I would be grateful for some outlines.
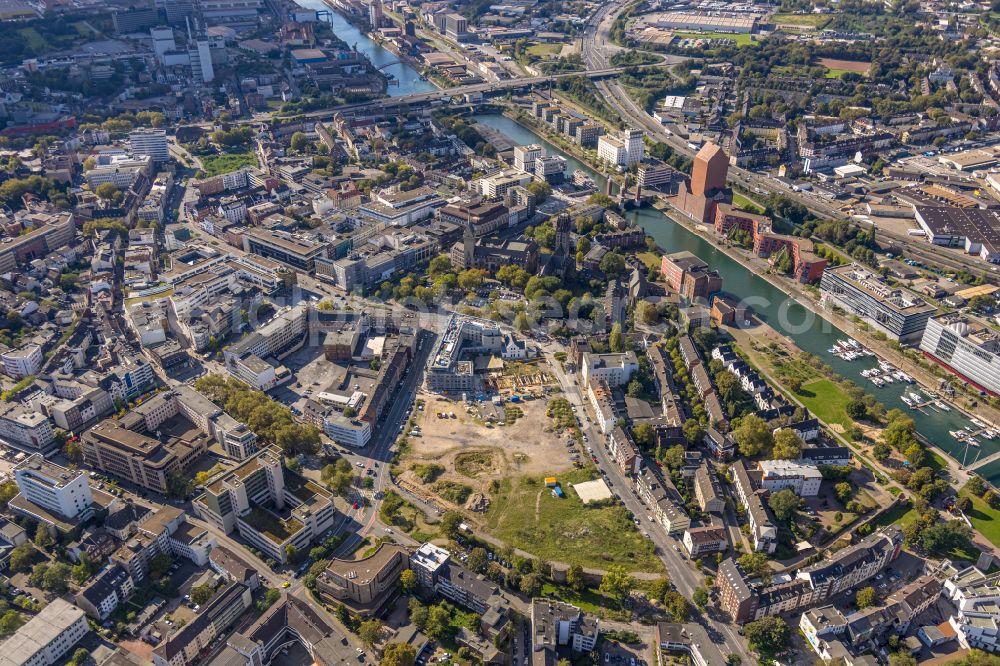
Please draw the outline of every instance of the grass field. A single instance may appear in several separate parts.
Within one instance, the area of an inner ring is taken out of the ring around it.
[[[776,14],[771,17],[770,22],[776,25],[788,25],[820,28],[826,25],[831,19],[830,15],[816,14]]]
[[[580,470],[561,474],[559,480],[566,497],[557,498],[545,487],[542,476],[503,479],[499,492],[493,497],[486,519],[491,533],[511,545],[525,550],[544,560],[554,560],[596,568],[605,568],[612,564],[619,564],[631,571],[662,572],[664,568],[661,560],[655,555],[652,543],[641,535],[631,521],[628,511],[619,502],[612,506],[586,507],[570,487],[572,483],[590,480],[591,476],[588,471]]]
[[[846,413],[846,406],[849,402],[849,398],[842,388],[832,381],[825,378],[819,378],[805,383],[799,393],[795,394],[812,413],[822,420],[829,424],[840,424],[846,432],[853,426],[854,422]]]
[[[661,258],[652,252],[641,252],[636,254],[636,257],[649,269],[654,269],[659,270],[662,263]]]
[[[253,151],[248,151],[244,153],[233,153],[208,156],[200,158],[206,177],[210,177],[230,172],[245,166],[254,167],[258,166],[257,158]]]
[[[29,48],[36,52],[42,52],[48,49],[48,42],[38,31],[33,28],[25,28],[18,31],[20,35],[24,38]]]
[[[833,79],[837,79],[842,78],[845,74],[852,73],[848,70],[840,69],[828,68],[824,78]]]
[[[988,541],[996,546],[1000,546],[1000,511],[992,508],[981,498],[963,491],[959,495],[971,498],[973,507],[966,515],[972,523],[974,528],[984,536]]]
[[[559,43],[536,43],[538,44],[533,44],[526,49],[527,54],[536,56],[542,58],[556,57],[561,52],[563,44]]]
[[[754,213],[763,214],[764,210],[761,206],[755,203],[743,195],[733,192],[733,205],[738,209]]]
[[[683,39],[720,39],[733,40],[738,47],[746,46],[750,45],[754,41],[751,35],[747,33],[738,34],[715,32],[683,31],[674,33],[676,37]]]
[[[917,519],[918,515],[916,510],[907,503],[896,504],[894,508],[884,513],[875,520],[872,524],[875,529],[892,524],[896,524],[903,526]]]

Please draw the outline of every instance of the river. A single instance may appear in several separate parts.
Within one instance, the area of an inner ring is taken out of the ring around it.
[[[299,0],[298,4],[309,9],[329,12],[329,22],[334,33],[347,44],[366,54],[374,66],[393,76],[398,85],[393,84],[388,86],[388,95],[395,96],[432,91],[436,89],[433,83],[421,79],[421,74],[408,64],[400,62],[400,58],[374,41],[340,14],[320,0]]]
[[[686,250],[700,257],[722,275],[726,289],[746,301],[770,325],[788,336],[802,349],[820,357],[838,373],[855,381],[889,408],[900,408],[911,415],[921,435],[962,462],[966,448],[948,434],[969,424],[965,417],[954,411],[946,413],[927,408],[926,413],[908,409],[900,398],[902,394],[917,390],[915,386],[894,384],[879,388],[859,376],[860,371],[875,366],[876,362],[870,358],[847,362],[827,352],[838,340],[849,336],[817,316],[766,280],[755,274],[687,228],[672,221],[658,210],[646,208],[630,214],[667,253]],[[321,0],[298,0],[303,6],[318,10],[328,10],[334,34],[367,55],[377,68],[396,61],[384,70],[394,76],[400,83],[389,87],[390,96],[434,90],[434,84],[420,79],[420,74],[408,64],[398,62],[398,57],[371,39]],[[485,114],[475,119],[496,129],[520,145],[542,141],[550,154],[562,155],[567,159],[568,173],[583,168],[603,190],[605,178],[523,126],[501,115]],[[981,447],[968,449],[968,463],[1000,451],[1000,440],[982,440]],[[1000,485],[1000,460],[980,469],[978,473],[993,483]]]

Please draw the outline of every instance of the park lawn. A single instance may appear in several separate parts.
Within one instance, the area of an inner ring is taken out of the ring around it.
[[[918,512],[907,502],[903,502],[898,504],[878,517],[872,524],[875,529],[893,524],[903,526],[912,522],[918,518]]]
[[[744,211],[760,214],[764,214],[764,209],[758,204],[754,202],[742,195],[734,192],[733,195],[733,205],[737,208]]]
[[[721,39],[733,40],[737,47],[747,46],[753,43],[753,37],[748,33],[732,33],[712,32],[690,31],[674,32],[675,36],[682,39]]]
[[[502,479],[500,491],[491,498],[491,505],[485,517],[491,533],[508,544],[529,552],[542,559],[602,569],[614,564],[623,565],[628,571],[664,572],[663,563],[656,555],[651,541],[643,537],[635,527],[627,509],[617,501],[613,506],[586,507],[571,487],[572,483],[589,481],[592,474],[584,469],[561,474],[558,478],[566,497],[557,499],[544,484],[542,475]]]
[[[661,258],[653,252],[641,252],[636,254],[636,257],[649,269],[659,270],[662,264]]]
[[[246,166],[257,168],[258,164],[255,152],[251,150],[243,153],[232,153],[207,156],[200,158],[206,177],[210,177],[234,171]]]
[[[846,414],[846,407],[850,399],[843,389],[834,382],[824,377],[806,382],[796,396],[816,417],[829,424],[840,424],[844,429],[844,435],[853,427],[854,421]]]
[[[31,50],[37,53],[47,51],[49,46],[47,40],[34,28],[24,28],[17,31],[24,39]]]
[[[771,16],[771,23],[777,25],[785,25],[804,26],[818,28],[824,26],[831,20],[830,16],[822,14],[783,14],[779,13]]]
[[[966,514],[975,529],[980,533],[991,543],[995,546],[1000,546],[1000,511],[991,507],[981,498],[963,490],[958,495],[968,497],[972,502],[972,508]]]
[[[78,21],[73,23],[73,27],[75,28],[79,35],[83,37],[87,37],[96,36],[96,35],[86,21]]]
[[[563,44],[559,43],[536,43],[528,47],[526,51],[528,55],[532,55],[545,59],[543,58],[555,57],[562,51]]]

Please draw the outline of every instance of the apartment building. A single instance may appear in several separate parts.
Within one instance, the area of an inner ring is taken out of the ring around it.
[[[730,469],[733,475],[733,484],[736,495],[744,508],[746,517],[751,530],[751,536],[755,551],[763,551],[769,553],[773,553],[776,547],[778,534],[777,523],[764,500],[765,492],[760,489],[760,473],[751,472],[747,469],[744,460],[740,459],[733,462]]]
[[[904,288],[888,286],[880,276],[857,264],[852,264],[824,270],[820,285],[823,299],[841,307],[849,313],[858,317],[877,330],[900,342],[920,341],[930,318],[936,313],[936,308],[927,303],[914,293]]]
[[[691,557],[696,558],[712,553],[725,551],[728,547],[728,539],[724,528],[711,526],[705,526],[686,529],[682,538],[682,542]]]
[[[580,369],[584,382],[588,384],[592,380],[602,380],[612,387],[624,386],[628,383],[632,376],[638,369],[638,360],[633,350],[622,353],[610,353],[604,354],[584,353]]]
[[[660,525],[668,535],[678,534],[690,528],[691,521],[684,508],[684,501],[670,479],[658,473],[659,466],[652,467],[647,464],[635,477],[634,483],[638,495],[651,511],[654,518],[654,522]]]
[[[661,260],[661,271],[668,285],[676,292],[684,296],[689,300],[700,299],[705,299],[722,289],[722,279],[717,272],[710,270],[708,264],[695,255],[687,251],[682,251],[663,256]]]
[[[135,590],[135,586],[130,574],[120,565],[115,564],[107,567],[95,576],[93,580],[80,590],[75,597],[76,604],[86,612],[88,616],[100,622],[105,621],[118,607],[129,599]]]
[[[153,649],[152,660],[155,666],[184,666],[196,662],[202,653],[252,605],[251,591],[241,583],[231,582],[218,591],[197,614],[193,620],[186,624]]]
[[[992,395],[1000,395],[1000,336],[986,323],[971,317],[952,313],[929,319],[920,342],[920,350],[929,358],[959,377]]]
[[[600,622],[598,618],[586,615],[578,608],[570,604],[548,599],[534,598],[531,605],[532,663],[555,663],[558,649],[567,647],[575,654],[587,654],[596,647],[600,634]]]
[[[871,579],[897,558],[902,548],[903,538],[902,530],[895,524],[882,528],[853,545],[835,552],[826,559],[800,570],[792,577],[767,585],[749,581],[736,562],[729,558],[721,563],[717,579],[722,606],[736,622],[741,623],[776,614],[790,612],[820,604]]]
[[[772,493],[785,489],[790,489],[801,497],[813,497],[818,494],[822,480],[822,475],[816,465],[787,460],[766,460],[758,462],[758,470],[761,474],[760,487]]]
[[[58,465],[35,453],[13,468],[15,480],[22,497],[29,502],[57,515],[68,522],[85,521],[92,513],[93,498],[87,476],[82,470],[71,470]]]
[[[716,475],[710,468],[707,462],[701,462],[694,474],[693,483],[695,499],[702,511],[708,513],[722,513],[725,508],[725,499]]]

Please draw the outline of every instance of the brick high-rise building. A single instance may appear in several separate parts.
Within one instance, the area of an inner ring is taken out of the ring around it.
[[[728,166],[728,159],[721,147],[714,143],[707,143],[702,147],[694,158],[691,179],[691,193],[697,196],[710,196],[714,191],[724,189],[726,185]]]

